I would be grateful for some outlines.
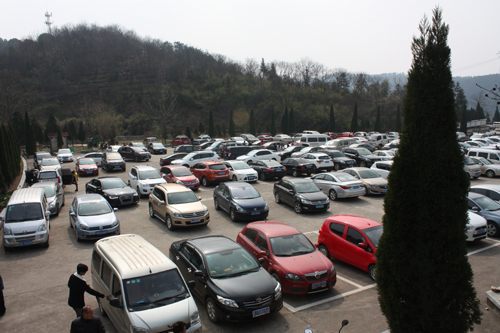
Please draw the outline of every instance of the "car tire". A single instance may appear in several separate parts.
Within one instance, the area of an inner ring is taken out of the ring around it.
[[[234,175],[233,174],[232,181],[238,181],[237,177]]]
[[[302,208],[301,203],[297,201],[297,202],[294,203],[294,209],[297,214],[301,214],[302,212]]]
[[[366,167],[367,165],[365,161],[361,161],[359,164],[360,167]]]
[[[495,176],[495,174],[493,170],[489,170],[486,172],[486,176],[489,178],[494,178]]]
[[[236,222],[237,220],[234,209],[232,207],[230,210],[230,217],[233,222]]]
[[[42,247],[47,248],[49,248],[49,242],[50,238],[48,235],[47,240],[46,242],[42,244]]]
[[[174,231],[176,228],[173,223],[171,216],[167,213],[165,217],[165,222],[166,220],[167,227],[170,231]]]
[[[334,201],[337,200],[337,194],[335,190],[333,189],[332,188],[329,192],[329,196],[330,200]]]
[[[254,161],[250,160],[246,162],[248,163],[247,164],[249,165]]]
[[[282,203],[281,202],[281,200],[279,196],[279,193],[275,193],[275,202],[278,204]]]
[[[335,163],[334,166],[334,170],[336,171],[340,170],[340,166],[339,163]]]
[[[99,310],[100,312],[103,317],[108,317],[107,313],[106,312],[103,308],[100,300],[99,299],[98,297],[97,299]]]
[[[139,200],[142,196],[142,194],[141,194],[139,186],[138,185],[136,190],[139,196]]]
[[[324,255],[328,258],[330,258],[331,257],[328,249],[325,244],[321,244],[318,246],[318,250]]]
[[[373,281],[375,281],[376,270],[376,266],[377,265],[373,264],[369,266],[368,271],[369,274]]]
[[[10,249],[8,247],[4,246],[3,245],[4,251],[6,254],[9,253],[10,253]]]
[[[487,221],[487,232],[489,237],[498,237],[500,234],[500,229],[497,223],[496,223],[492,221]]]
[[[81,242],[81,240],[78,235],[78,227],[75,225],[74,229],[75,231],[76,240],[77,242]]]
[[[208,297],[206,300],[205,305],[206,311],[209,318],[211,322],[216,323],[220,322],[217,314],[216,305],[214,301],[211,297]]]
[[[297,171],[295,170],[292,171],[292,176],[294,177],[298,177],[299,175]]]
[[[61,207],[57,207],[57,209],[55,215],[55,216],[59,216],[60,208]]]
[[[260,179],[261,181],[265,181],[267,179],[266,175],[262,172],[260,175]]]
[[[209,184],[208,180],[204,175],[202,178],[202,185],[205,187],[207,187]]]
[[[127,171],[126,170],[126,166],[123,167],[123,172]]]
[[[150,203],[149,206],[149,216],[152,218],[156,217],[155,216],[153,207]]]

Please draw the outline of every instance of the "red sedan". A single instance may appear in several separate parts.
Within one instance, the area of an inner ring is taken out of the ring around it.
[[[273,141],[273,137],[269,135],[259,135],[257,138],[260,140],[264,142],[268,142]]]
[[[333,263],[316,249],[306,236],[296,229],[284,223],[271,221],[250,223],[238,233],[237,242],[250,252],[275,279],[281,283],[283,292],[294,294],[307,294],[321,292],[333,288],[336,283],[336,272]]]
[[[361,217],[349,215],[336,215],[326,219],[322,227],[319,231],[318,244],[315,244],[321,252],[328,258],[333,257],[363,270],[369,272],[371,278],[375,281],[376,261],[376,251],[378,242],[382,234],[383,228],[380,223]]]
[[[81,158],[76,160],[76,170],[79,176],[90,175],[94,175],[98,176],[99,174],[99,170],[97,165],[93,158]]]
[[[192,174],[192,172],[187,168],[183,166],[179,165],[171,165],[162,167],[160,171],[163,178],[169,183],[175,183],[183,185],[193,190],[197,190],[200,186],[200,182],[198,178]]]

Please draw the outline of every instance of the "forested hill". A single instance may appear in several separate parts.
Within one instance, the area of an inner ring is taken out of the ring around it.
[[[99,136],[104,139],[112,135],[132,135],[149,134],[159,136],[178,134],[187,128],[204,130],[208,128],[209,111],[213,113],[214,122],[219,132],[229,127],[229,116],[232,112],[237,132],[248,132],[251,110],[255,113],[256,132],[273,132],[271,119],[275,118],[276,131],[281,131],[282,116],[286,109],[294,112],[294,128],[288,129],[289,133],[308,129],[345,131],[350,129],[355,103],[358,110],[358,129],[363,130],[374,130],[378,105],[381,113],[380,130],[394,130],[396,126],[396,111],[404,96],[404,84],[378,76],[371,76],[361,73],[350,73],[342,69],[330,69],[309,59],[303,59],[296,63],[274,62],[249,60],[245,63],[238,63],[222,55],[212,54],[178,42],[172,43],[137,36],[133,31],[126,31],[116,26],[101,27],[93,25],[78,25],[53,29],[52,35],[42,34],[35,40],[0,40],[0,121],[7,121],[17,112],[22,115],[26,112],[43,127],[52,113],[61,126],[71,120],[83,120],[89,136]],[[329,128],[329,112],[333,105],[336,122],[335,129]]]

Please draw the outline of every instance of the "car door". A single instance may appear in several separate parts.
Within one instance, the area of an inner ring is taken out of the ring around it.
[[[362,233],[358,230],[351,226],[348,226],[345,238],[344,261],[348,263],[361,269],[366,270],[367,266],[368,253],[365,249],[358,246],[358,244],[362,243],[367,244],[366,239]]]
[[[256,241],[256,246],[258,250],[256,254],[256,259],[263,258],[264,260],[261,264],[268,272],[273,263],[271,260],[271,256],[267,238],[263,233],[259,233],[259,234]],[[262,255],[260,252],[265,250],[266,254],[267,255]]]
[[[136,189],[137,189],[138,181],[138,173],[136,168],[132,168],[129,174],[129,183],[131,188]]]
[[[290,182],[286,181],[283,181],[282,186],[282,200],[286,203],[293,206],[295,201],[294,195],[294,193],[295,195],[293,186]]]
[[[207,273],[204,268],[203,262],[200,255],[190,244],[184,243],[179,250],[179,254],[175,257],[177,266],[178,266],[185,280],[188,281],[195,280],[195,287],[191,289],[192,293],[198,297],[203,300],[203,297],[205,293],[204,289],[206,284],[205,278],[195,275],[195,271],[199,270],[205,273]]]
[[[230,207],[231,197],[229,189],[224,183],[221,183],[219,188],[220,198],[219,204],[223,210],[224,210],[229,213],[230,209]],[[222,189],[220,188],[221,186],[222,188]]]
[[[328,237],[325,238],[325,242],[331,256],[345,262],[345,244],[344,246],[345,241],[344,234],[346,227],[344,224],[333,222],[331,222],[329,226]]]
[[[86,184],[86,192],[91,193],[96,193],[96,187],[98,180],[96,179],[92,179],[91,181]]]
[[[206,165],[201,163],[196,163],[191,169],[191,171],[197,178],[201,180],[201,179],[206,168]]]
[[[322,192],[328,195],[329,190],[328,183],[325,179],[325,175],[323,174],[319,174],[313,178],[313,181]]]
[[[168,183],[175,183],[175,179],[174,181],[173,176],[171,169],[168,167],[162,167],[160,171],[162,176],[166,181]]]
[[[64,194],[64,190],[60,184],[59,183],[55,183],[56,188],[57,202],[58,206],[59,204],[59,209],[64,205],[65,199]]]
[[[69,209],[69,216],[70,222],[74,230],[75,229],[76,231],[77,215],[77,201],[75,197]]]
[[[153,208],[161,217],[162,218],[166,220],[166,216],[167,212],[166,205],[166,203],[167,205],[165,192],[160,188],[156,186],[153,190],[154,196],[155,197],[153,201]]]

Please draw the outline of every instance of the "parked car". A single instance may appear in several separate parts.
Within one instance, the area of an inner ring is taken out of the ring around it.
[[[481,174],[485,175],[489,178],[493,178],[500,175],[500,164],[496,164],[491,162],[487,159],[482,157],[477,158],[475,157],[471,157],[472,161],[480,166]]]
[[[368,150],[372,153],[375,152],[376,149],[377,148],[372,145],[368,143],[356,143],[352,144],[348,147],[355,148],[364,148]],[[378,154],[373,154],[376,155]]]
[[[383,157],[374,155],[368,150],[365,148],[352,148],[348,147],[341,150],[346,156],[355,160],[357,165],[361,167],[370,167],[375,162],[388,159]]]
[[[187,155],[189,153],[175,153],[168,156],[160,158],[160,160],[159,162],[160,166],[170,165],[172,161],[176,160],[177,159],[181,159]]]
[[[183,166],[179,165],[172,165],[170,166],[165,166],[161,167],[160,172],[162,176],[166,181],[168,183],[175,183],[183,185],[193,190],[198,190],[200,186],[200,182],[198,178],[187,168]]]
[[[258,179],[258,172],[256,171],[246,163],[241,161],[225,161],[224,163],[229,170],[229,174],[230,178],[234,181],[247,181],[256,182]]]
[[[33,167],[36,169],[40,170],[41,168],[41,163],[43,158],[49,158],[53,156],[48,152],[43,151],[41,152],[36,152],[34,153],[33,162]]]
[[[120,224],[118,219],[115,214],[116,208],[113,209],[103,196],[95,194],[84,194],[76,197],[73,201],[69,209],[69,220],[71,228],[74,230],[77,242],[84,240],[92,240],[114,235],[120,235]]]
[[[292,141],[292,139],[289,135],[285,134],[278,134],[273,137],[273,141],[279,141],[289,143],[293,142]]]
[[[143,148],[145,149],[146,147],[143,142],[130,142],[128,145],[128,146],[133,147]]]
[[[273,137],[269,135],[259,135],[257,138],[263,142],[266,142],[273,141]]]
[[[150,143],[154,143],[158,142],[157,138],[155,137],[148,137],[143,140],[144,147],[145,146],[149,146]]]
[[[258,260],[263,260],[262,265],[275,279],[281,283],[283,292],[293,294],[304,294],[315,293],[329,290],[336,285],[336,275],[335,266],[311,243],[307,237],[298,230],[288,224],[274,221],[248,223],[243,230],[238,233],[237,242],[241,245]]]
[[[275,202],[279,204],[282,202],[287,204],[293,207],[296,213],[300,214],[306,211],[324,211],[328,210],[330,206],[330,202],[327,196],[309,179],[282,179],[274,184],[273,193],[275,198]]]
[[[337,133],[331,132],[325,132],[321,134],[327,135],[332,139],[337,139],[338,136]]]
[[[282,179],[286,174],[287,169],[283,165],[276,161],[272,160],[257,160],[250,164],[249,165],[256,171],[260,180],[264,181],[270,178],[275,178]]]
[[[109,146],[106,148],[106,152],[118,152],[118,149],[122,146],[118,145],[112,145],[110,146]]]
[[[62,186],[63,185],[62,176],[62,169],[55,169],[53,170],[41,170],[37,175],[37,182],[49,182],[53,181],[57,183]]]
[[[193,141],[193,145],[199,145],[203,143],[209,142],[211,139],[212,138],[208,135],[200,135]]]
[[[67,162],[71,162],[75,159],[74,158],[73,154],[70,149],[59,149],[57,154],[57,158],[60,162],[61,163]]]
[[[294,145],[284,149],[281,153],[281,159],[283,160],[289,157],[291,157],[292,154],[299,151],[305,147],[302,145]]]
[[[376,252],[378,243],[383,231],[383,226],[378,222],[361,217],[349,215],[336,215],[330,217],[325,220],[319,232],[318,242],[316,245],[321,252],[328,258],[332,257],[368,272],[371,278],[375,281],[376,265],[377,261],[376,256]]]
[[[204,150],[211,146],[213,143],[213,141],[210,141],[200,144],[200,150]]]
[[[253,146],[243,146],[236,145],[232,146],[227,146],[224,158],[227,160],[236,160],[238,156],[242,156],[247,154],[251,151],[255,149],[257,149]]]
[[[98,167],[100,167],[102,162],[102,160],[104,157],[104,153],[96,152],[92,152],[94,153],[89,153],[79,158],[92,158]]]
[[[81,158],[76,160],[75,167],[77,172],[79,176],[94,175],[98,176],[99,174],[99,169],[97,165],[93,159],[91,158]]]
[[[61,169],[62,167],[60,161],[55,157],[45,157],[47,158],[43,158],[40,165],[40,170],[48,170]]]
[[[261,149],[267,149],[273,151],[277,151],[281,152],[283,149],[284,144],[286,144],[286,143],[279,141],[274,141],[270,142],[267,142],[261,145],[260,146]]]
[[[120,206],[133,204],[137,204],[139,201],[139,196],[138,192],[127,185],[120,177],[103,177],[95,178],[85,184],[85,192],[88,194],[92,193],[101,195],[109,202],[111,206]]]
[[[333,173],[323,173],[316,175],[311,178],[318,188],[333,201],[337,200],[339,198],[347,198],[358,197],[365,194],[366,190],[365,186],[362,182],[351,175],[340,172]]]
[[[374,152],[374,155],[379,156],[381,156],[385,158],[393,160],[395,156],[395,152],[391,150],[379,150]]]
[[[117,152],[106,152],[103,157],[102,161],[101,162],[101,167],[102,169],[107,171],[108,172],[119,169],[123,171],[126,171],[126,164],[121,155]]]
[[[181,153],[183,152],[188,153],[198,151],[199,151],[202,149],[198,146],[200,145],[179,145],[174,149],[174,153]]]
[[[400,139],[396,139],[394,140],[393,140],[383,146],[382,149],[387,150],[391,149],[398,148],[400,143]]]
[[[208,236],[199,238],[178,240],[170,245],[169,257],[176,263],[187,281],[195,280],[196,284],[192,292],[205,306],[209,319],[215,323],[225,320],[229,321],[248,320],[278,312],[283,307],[283,301],[281,284],[277,281],[239,244],[224,236]]]
[[[368,168],[358,167],[354,167],[356,168],[351,168],[342,170],[341,172],[347,173],[362,181],[366,188],[366,195],[371,194],[385,194],[387,191],[387,187],[388,183],[386,179],[382,178],[379,174],[372,170]]]
[[[197,152],[194,152],[190,153],[179,159],[171,161],[171,165],[182,165],[186,167],[190,168],[196,164],[196,163],[208,161],[220,161],[220,158],[216,152],[208,151],[201,151]]]
[[[47,182],[36,183],[31,186],[33,188],[41,188],[44,190],[47,201],[48,209],[51,215],[58,216],[60,211],[61,207],[64,206],[65,202],[64,190],[60,184],[56,182],[51,181]]]
[[[467,238],[466,237],[466,241],[471,242],[487,238],[487,222],[485,218],[475,213],[468,211],[468,215],[469,219],[466,225],[466,229],[465,233]]]
[[[356,161],[353,159],[348,157],[343,153],[341,151],[329,149],[324,149],[319,151],[317,152],[319,152],[327,154],[332,160],[333,164],[333,168],[336,172],[337,171],[347,168],[353,167],[356,165]]]
[[[183,185],[177,184],[161,184],[155,186],[149,198],[149,214],[151,218],[156,217],[166,223],[168,229],[172,231],[180,227],[203,226],[207,225],[210,221],[210,216],[208,208],[203,204],[193,191]]]
[[[203,161],[195,164],[190,170],[201,182],[201,184],[205,187],[213,183],[219,183],[225,181],[230,181],[229,170],[222,162],[216,161]]]
[[[387,136],[388,135],[384,134],[376,133],[378,134],[373,134],[368,137],[368,143],[380,149],[386,144],[388,144],[390,140]]]
[[[171,147],[174,147],[180,145],[186,145],[191,143],[189,138],[188,137],[184,135],[179,135],[181,136],[176,136],[171,142]]]
[[[121,155],[124,160],[132,160],[136,162],[141,161],[147,161],[151,158],[151,154],[144,148],[139,147],[123,146],[118,149],[118,153]]]
[[[148,144],[148,151],[152,154],[166,154],[167,150],[167,148],[160,142],[152,142]]]
[[[480,185],[474,185],[470,187],[470,191],[484,195],[497,202],[500,203],[500,185],[490,184],[482,184]]]
[[[464,156],[464,171],[468,174],[469,178],[478,179],[481,174],[481,167],[473,161],[470,157],[466,156]]]
[[[151,166],[135,166],[131,168],[128,177],[128,183],[132,189],[136,189],[139,196],[146,195],[150,194],[155,185],[166,183],[166,182],[161,175],[157,169]]]
[[[246,162],[246,163],[250,165],[253,161],[262,160],[272,160],[279,161],[281,160],[279,154],[266,149],[256,149],[258,150],[253,150],[248,153],[249,154],[243,155],[238,157],[237,160]]]
[[[393,164],[393,161],[379,161],[381,162],[376,162],[369,168],[374,171],[382,177],[382,178],[387,179]]]
[[[301,158],[306,160],[310,162],[315,165],[315,171],[332,171],[334,168],[334,164],[331,158],[326,154],[317,152],[318,153],[308,153],[301,155]]]
[[[292,153],[290,157],[300,157],[303,155],[307,153],[313,153],[318,152],[324,150],[324,148],[320,146],[307,146],[293,153]]]
[[[251,134],[241,134],[240,136],[246,141],[248,145],[251,145],[256,142],[259,143],[260,143],[258,138]]]
[[[285,167],[286,174],[290,174],[294,177],[297,177],[301,175],[305,174],[309,176],[316,171],[316,165],[309,160],[300,157],[296,158],[286,158],[281,164]]]
[[[256,189],[251,185],[245,182],[228,182],[219,184],[214,190],[213,195],[215,209],[218,210],[222,209],[228,213],[232,221],[247,220],[265,220],[269,213],[269,206]]]
[[[500,236],[500,204],[497,202],[481,194],[473,192],[469,192],[468,197],[468,204],[469,210],[483,217],[487,220],[487,230],[488,236],[492,237],[496,237]]]

